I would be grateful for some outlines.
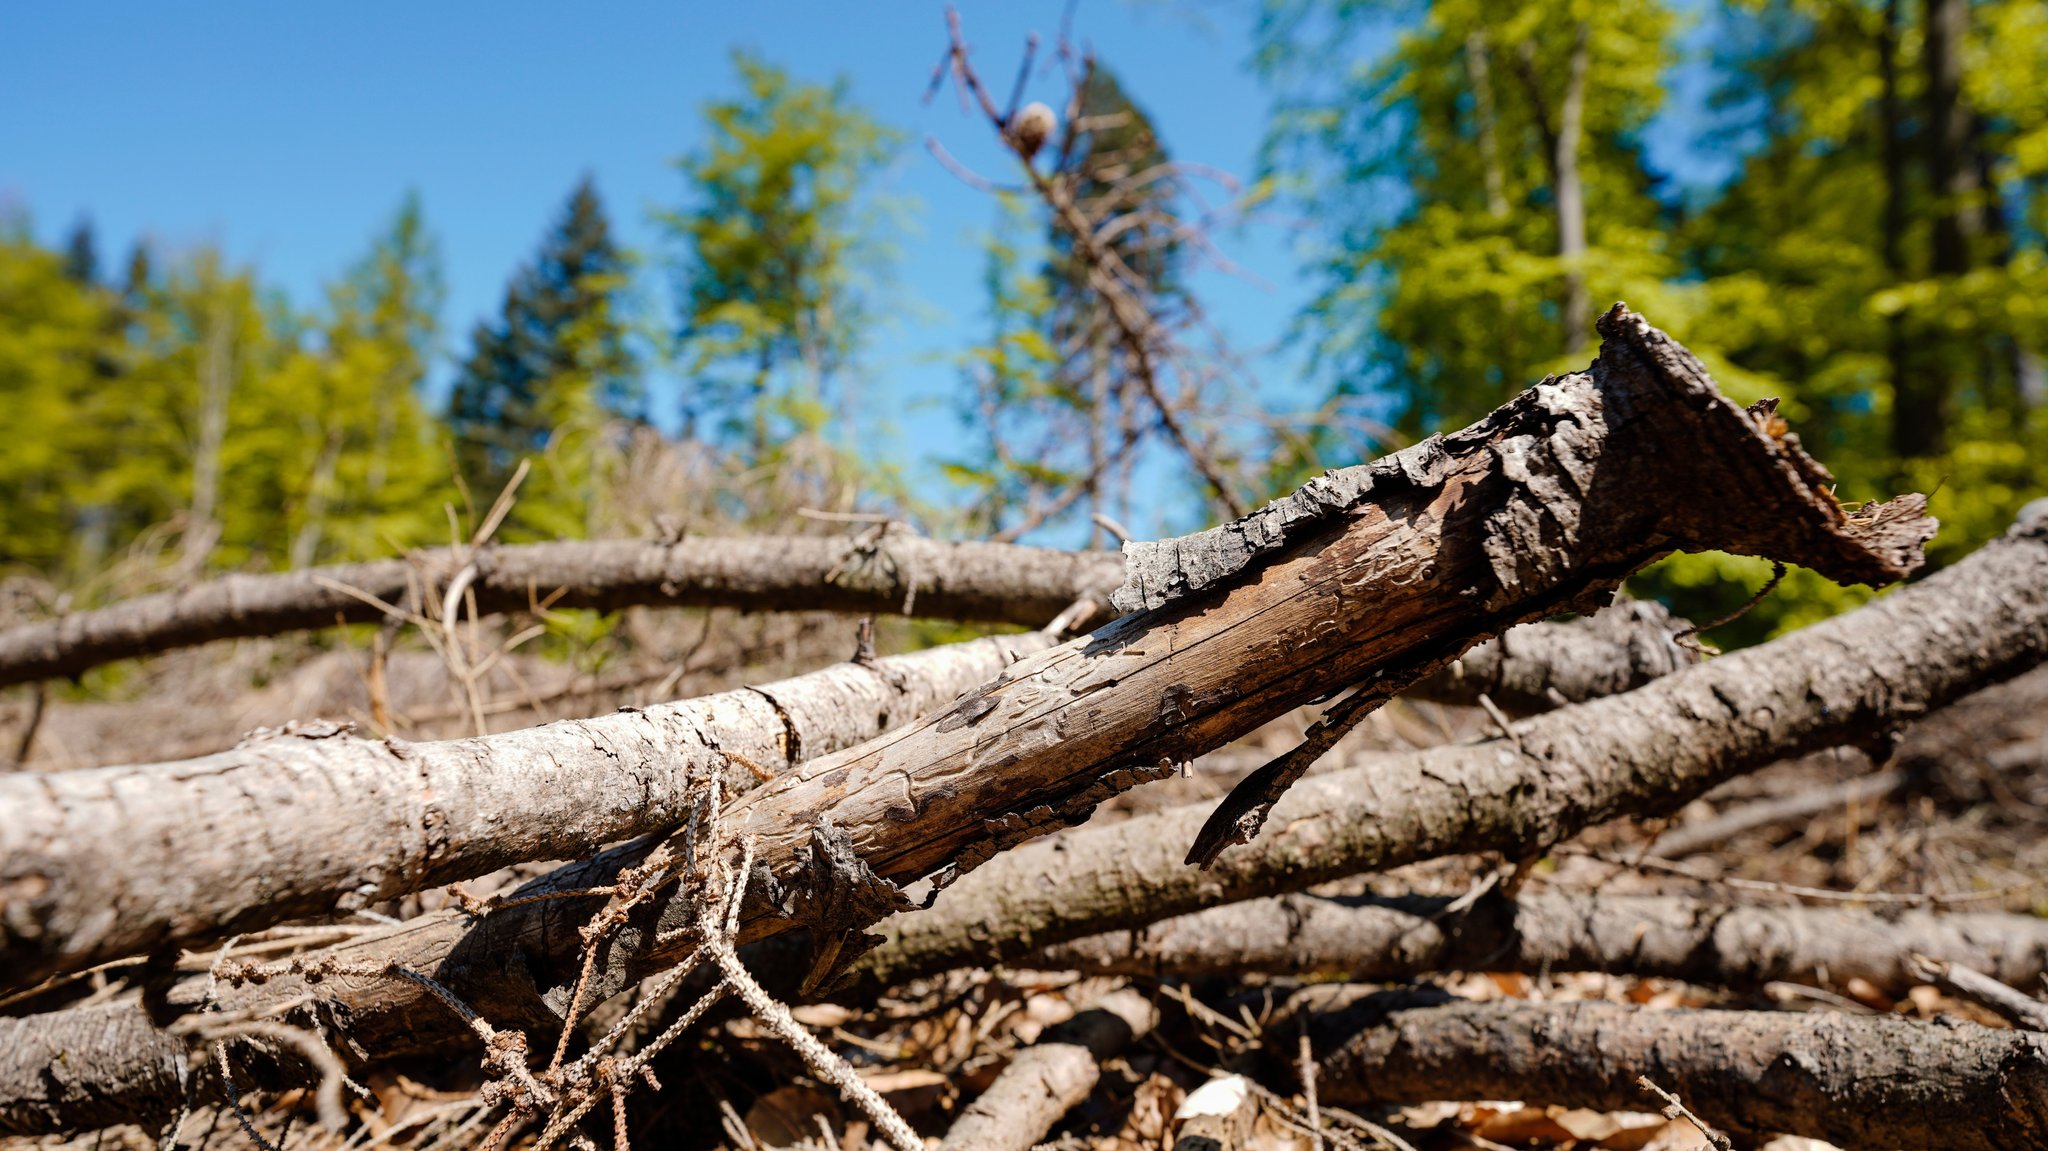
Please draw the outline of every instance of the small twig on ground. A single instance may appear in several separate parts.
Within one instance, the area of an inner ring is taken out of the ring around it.
[[[1667,1120],[1675,1121],[1682,1117],[1698,1130],[1719,1151],[1734,1151],[1732,1141],[1710,1127],[1688,1109],[1676,1095],[1661,1088],[1646,1076],[1638,1076],[1636,1082],[1646,1090],[1662,1098],[1666,1102],[1661,1112]]]

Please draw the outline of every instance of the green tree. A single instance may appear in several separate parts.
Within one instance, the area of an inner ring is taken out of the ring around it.
[[[477,324],[450,399],[449,418],[469,487],[484,502],[501,489],[521,458],[533,458],[537,468],[525,484],[509,527],[511,536],[583,536],[600,510],[603,475],[614,452],[617,424],[637,416],[641,399],[639,366],[629,341],[626,300],[631,260],[612,238],[610,224],[592,181],[586,177],[574,190],[533,263],[519,270],[508,287],[497,319]]]
[[[1455,0],[1435,5],[1277,0],[1266,7],[1256,61],[1278,96],[1266,163],[1325,230],[1314,258],[1324,286],[1303,319],[1319,368],[1410,437],[1473,419],[1544,370],[1584,364],[1594,302],[1625,298],[1640,306],[1661,302],[1677,269],[1639,152],[1640,129],[1661,105],[1671,17],[1658,0],[1622,0],[1618,7],[1581,0]],[[1392,32],[1392,47],[1362,63],[1351,54]],[[1654,309],[1668,325],[1673,307]]]
[[[87,416],[99,387],[109,311],[107,299],[68,275],[63,258],[34,244],[26,219],[0,220],[0,404],[9,414],[10,434],[0,438],[0,563],[18,564],[53,573],[74,558],[74,534],[87,525],[89,502],[76,480],[88,466],[85,458],[95,451]]]
[[[822,432],[837,406],[844,441],[854,410],[849,371],[875,318],[874,281],[886,267],[887,251],[878,238],[871,182],[895,151],[899,137],[853,103],[845,80],[827,86],[796,82],[782,69],[744,52],[733,56],[744,93],[705,107],[706,143],[677,163],[690,189],[686,206],[658,217],[681,249],[675,272],[682,299],[678,343],[687,381],[685,424],[737,440],[756,465],[789,459],[777,445]]]
[[[291,560],[295,567],[329,557],[359,557],[425,541],[443,533],[435,497],[448,480],[447,464],[434,447],[434,430],[424,410],[420,390],[437,347],[444,297],[438,244],[427,229],[418,198],[409,194],[369,252],[329,289],[322,341],[321,402],[301,425],[309,445],[319,445],[312,473],[294,507]]]

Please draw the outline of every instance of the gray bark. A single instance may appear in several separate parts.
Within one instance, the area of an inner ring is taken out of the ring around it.
[[[1672,812],[1721,781],[1791,755],[1876,737],[1920,714],[2048,660],[2048,517],[2042,515],[1940,573],[1851,612],[1777,640],[1693,667],[1643,688],[1513,724],[1514,738],[1375,758],[1364,766],[1305,779],[1278,805],[1264,837],[1225,852],[1212,872],[1184,868],[1180,856],[1210,813],[1208,804],[1171,809],[1014,851],[945,891],[930,910],[896,917],[883,926],[890,940],[863,962],[868,977],[886,984],[959,966],[1018,961],[1038,948],[1223,904],[1302,888],[1327,880],[1444,855],[1490,850],[1526,857],[1616,815]]]
[[[0,1091],[0,1136],[102,1129],[143,1116],[165,1121],[176,1113],[184,1097],[187,1074],[187,1049],[181,1040],[156,1027],[137,1003],[122,1001],[21,1019],[0,1017],[0,1081],[11,1089]]]
[[[481,613],[517,612],[562,590],[554,607],[608,610],[650,605],[915,614],[1039,627],[1081,596],[1105,597],[1122,576],[1116,555],[983,543],[944,543],[891,531],[870,545],[847,537],[692,537],[673,543],[651,540],[573,541],[486,547],[472,557],[478,572],[471,587]],[[380,609],[336,584],[396,605],[407,604],[414,583],[444,586],[462,565],[446,548],[397,559],[272,574],[239,574],[0,632],[0,686],[56,676],[74,676],[103,663],[224,640],[383,619]]]
[[[1232,978],[1247,973],[1340,977],[1357,982],[1397,981],[1434,971],[1595,971],[1740,988],[1780,981],[1835,987],[1857,978],[1897,997],[1924,980],[1914,958],[1919,954],[1967,967],[2014,987],[2033,986],[2048,969],[2048,919],[2010,914],[1945,914],[1915,910],[1892,915],[1836,908],[1742,906],[1676,897],[1547,892],[1512,900],[1490,895],[1460,913],[1441,897],[1335,898],[1295,894],[1211,909],[1126,932],[1107,933],[1044,949],[1022,960],[1027,967],[1090,973],[1184,978]]]
[[[928,876],[942,886],[1033,837],[1083,819],[1095,804],[1307,702],[1355,683],[1391,695],[1514,622],[1597,605],[1630,570],[1674,547],[1717,547],[1783,557],[1843,579],[1885,581],[1912,569],[1931,528],[1912,496],[1849,520],[1827,492],[1829,476],[1763,419],[1720,398],[1695,360],[1639,318],[1618,308],[1601,321],[1607,342],[1591,370],[1540,383],[1473,427],[1370,466],[1361,500],[1289,530],[1286,546],[1245,558],[1238,576],[1028,658],[948,709],[860,747],[809,762],[728,808],[727,825],[756,831],[756,866],[740,925],[741,942],[807,927],[817,947],[813,975],[828,975],[847,937],[905,902],[901,887]],[[222,1011],[264,1011],[313,998],[367,1057],[440,1050],[473,1040],[414,982],[344,973],[336,962],[431,971],[500,1028],[556,1029],[582,962],[576,932],[593,903],[562,899],[521,905],[476,921],[436,914],[303,958],[300,973],[221,989]],[[1736,688],[1735,702],[1788,699],[1783,727],[1713,698],[1726,676],[1711,675],[1677,698],[1695,727],[1730,731],[1668,768],[1646,767],[1596,803],[1563,788],[1596,763],[1620,774],[1625,751],[1668,733],[1671,718],[1619,696],[1611,733],[1590,727],[1551,750],[1523,735],[1532,758],[1477,764],[1472,822],[1497,819],[1532,839],[1684,789],[1689,778],[1772,757],[1786,744],[1885,719],[1958,686],[1938,673],[1900,674],[1879,693],[1778,682]],[[1867,652],[1830,651],[1844,665],[1867,653],[1880,669],[1969,641],[1974,660],[1945,670],[1978,681],[2021,659],[2028,640],[2039,640],[2048,580],[2014,593],[1994,577],[1982,581],[2012,604],[1929,637],[1926,626],[1896,625]],[[591,988],[601,998],[674,961],[687,949],[694,899],[656,892],[598,952]],[[556,872],[528,893],[601,887],[651,858],[679,868],[678,847],[641,843]],[[1549,796],[1483,794],[1531,763],[1556,772],[1558,792]],[[1412,830],[1422,853],[1457,834],[1441,810],[1422,827],[1389,829],[1392,844]],[[181,981],[163,994],[166,1012],[189,1011],[204,998],[203,981]],[[1989,550],[1993,561],[2048,552],[2032,538]],[[1337,841],[1323,869],[1348,869],[1359,844]],[[1310,844],[1291,824],[1273,837],[1299,857]],[[1188,873],[1187,891],[1217,885],[1219,875]],[[1663,682],[1742,664],[1734,656]]]
[[[1751,1143],[1785,1132],[1848,1147],[1994,1151],[2048,1145],[2048,1035],[1986,1028],[1949,1019],[1926,1024],[1896,1017],[1740,1011],[1661,1011],[1607,1003],[1452,1003],[1387,1011],[1396,997],[1376,997],[1318,1020],[1327,1056],[1318,1087],[1334,1103],[1415,1102],[1445,1098],[1510,1099],[1600,1110],[1643,1110],[1656,1103],[1634,1081],[1642,1075],[1679,1097],[1705,1121]]]
[[[961,1115],[946,1135],[940,1151],[1030,1151],[1066,1113],[1087,1098],[1101,1077],[1101,1065],[1154,1028],[1159,1013],[1144,996],[1129,988],[1110,993],[1073,1018],[1047,1031],[1036,1044],[1019,1053],[991,1084]]]
[[[850,746],[944,704],[1053,640],[1039,633],[981,639],[863,664],[846,663],[790,680],[654,707],[485,737],[421,743],[359,738],[333,723],[300,724],[258,734],[237,749],[187,762],[0,777],[0,988],[19,988],[63,972],[168,947],[192,947],[297,918],[341,912],[526,861],[580,858],[610,843],[676,826],[706,778],[721,775],[730,795],[757,785],[747,762],[778,773],[805,758]]]

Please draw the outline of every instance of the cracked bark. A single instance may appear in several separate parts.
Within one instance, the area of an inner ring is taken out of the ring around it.
[[[1703,1119],[1752,1144],[1778,1133],[1802,1135],[1846,1147],[1995,1151],[2048,1144],[2048,1035],[1983,1027],[1943,1017],[1930,1024],[1886,1016],[1734,1011],[1663,1011],[1599,1002],[1533,1004],[1510,1001],[1413,1006],[1425,997],[1395,994],[1370,997],[1352,1008],[1316,1017],[1317,1051],[1328,1051],[1318,1083],[1323,1098],[1334,1103],[1415,1102],[1445,1098],[1510,1099],[1600,1110],[1641,1110],[1651,1101],[1634,1082],[1642,1074],[1681,1097]]]
[[[693,537],[674,543],[652,540],[567,541],[484,548],[473,555],[478,574],[470,587],[483,614],[521,611],[559,591],[552,607],[609,610],[650,605],[915,614],[1039,627],[1081,596],[1106,597],[1122,575],[1115,555],[988,543],[944,543],[892,531],[871,542],[841,537]],[[416,581],[444,587],[461,565],[447,548],[411,557],[280,573],[230,575],[184,588],[0,631],[0,686],[81,673],[102,664],[211,642],[382,620],[382,610],[335,585],[366,593],[391,604],[405,604]]]
[[[1834,987],[1859,978],[1896,997],[1924,980],[1914,962],[1916,953],[1972,968],[2013,987],[2031,987],[2048,969],[2048,920],[2026,915],[1907,912],[1892,915],[1836,908],[1742,906],[1678,897],[1546,892],[1511,900],[1491,894],[1460,914],[1442,897],[1336,898],[1294,894],[1213,909],[1156,923],[1139,930],[1091,936],[1024,956],[1023,966],[1056,971],[1183,978],[1231,978],[1250,972],[1380,982],[1402,980],[1433,971],[1595,971],[1741,988],[1779,981]]]
[[[53,975],[163,948],[195,946],[302,917],[346,911],[524,861],[580,858],[610,843],[676,826],[709,776],[720,775],[730,795],[758,785],[745,761],[779,773],[805,757],[853,745],[947,702],[1054,640],[1039,633],[976,640],[863,664],[845,663],[793,679],[670,704],[487,737],[418,743],[358,738],[337,725],[313,722],[257,734],[233,751],[183,762],[0,777],[0,989],[21,988]]]
[[[887,942],[862,962],[864,978],[886,984],[965,965],[1018,961],[1040,947],[1432,857],[1486,850],[1526,857],[1610,817],[1673,812],[1717,783],[1785,757],[1854,741],[1875,739],[1934,708],[2048,660],[2048,514],[2018,524],[2006,536],[1940,573],[1840,616],[1755,648],[1720,657],[1633,691],[1514,723],[1515,738],[1374,757],[1360,767],[1307,777],[1278,805],[1267,833],[1251,844],[1225,851],[1213,872],[1182,867],[1184,848],[1210,815],[1210,805],[1189,805],[1075,833],[1011,853],[945,891],[932,909],[886,921]]]
[[[1910,496],[1850,520],[1827,492],[1828,475],[1790,439],[1773,436],[1767,410],[1745,412],[1718,395],[1695,359],[1641,319],[1618,308],[1601,320],[1607,341],[1591,370],[1539,383],[1472,427],[1324,482],[1312,492],[1313,514],[1264,518],[1182,541],[1176,551],[1220,554],[1201,568],[1148,569],[1144,594],[1158,606],[1023,660],[949,709],[856,748],[813,761],[744,797],[727,812],[731,825],[758,831],[757,876],[742,918],[742,942],[805,926],[787,892],[816,889],[817,830],[829,819],[860,866],[856,887],[950,881],[1028,839],[1084,818],[1097,802],[1348,684],[1390,696],[1516,622],[1597,607],[1628,572],[1674,548],[1719,548],[1785,558],[1845,581],[1886,582],[1912,570],[1932,526]],[[469,920],[432,915],[320,953],[338,960],[403,964],[438,975],[499,1027],[554,1028],[579,965],[574,927],[592,906],[561,899]],[[315,955],[310,974],[222,989],[221,1010],[268,1010],[296,996],[315,997],[361,1051],[380,1056],[459,1045],[469,1036],[414,983],[319,972]],[[600,951],[593,987],[600,998],[678,957],[692,901],[663,896],[648,905]],[[652,850],[644,843],[557,871],[532,891],[601,886]],[[158,993],[160,1014],[191,1010],[202,994],[190,979]],[[1840,712],[1856,723],[1886,714],[1884,699],[1839,698]],[[1748,723],[1731,740],[1768,746],[1767,725]]]

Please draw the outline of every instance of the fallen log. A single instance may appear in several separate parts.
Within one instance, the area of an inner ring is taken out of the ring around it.
[[[1185,846],[1211,816],[1208,804],[1169,809],[1012,852],[946,890],[931,909],[897,916],[882,926],[888,941],[861,962],[863,978],[883,986],[961,966],[1019,962],[1038,948],[1233,902],[1296,890],[1328,880],[1445,855],[1497,850],[1518,857],[1540,852],[1587,827],[1616,816],[1669,814],[1725,779],[1807,751],[1882,737],[1912,718],[2048,660],[2048,515],[2025,522],[1952,567],[1834,619],[1658,680],[1644,688],[1512,724],[1513,737],[1374,758],[1357,768],[1308,777],[1276,807],[1271,828],[1251,844],[1227,850],[1209,872],[1181,866]]]
[[[1418,997],[1400,994],[1371,997],[1350,1009],[1315,1018],[1316,1050],[1327,1052],[1317,1086],[1331,1103],[1412,1103],[1447,1098],[1510,1099],[1600,1110],[1641,1110],[1651,1102],[1634,1080],[1641,1075],[1679,1096],[1701,1118],[1751,1144],[1781,1133],[1821,1139],[1839,1146],[1965,1151],[1992,1151],[2048,1145],[2048,1034],[1988,1028],[1947,1018],[1932,1024],[1893,1017],[1820,1013],[1655,1010],[1601,1002],[1535,1003],[1508,1001],[1410,1006]]]
[[[1132,549],[1129,580],[1117,598],[1135,613],[1080,639],[1028,657],[951,707],[858,748],[820,758],[748,794],[725,813],[729,828],[752,830],[758,850],[739,940],[809,928],[824,976],[849,935],[905,903],[901,888],[926,877],[944,886],[1026,840],[1083,819],[1095,804],[1303,704],[1353,685],[1381,700],[1518,621],[1597,607],[1631,570],[1675,547],[1709,547],[1778,556],[1843,580],[1885,582],[1913,568],[1931,526],[1915,496],[1848,517],[1827,490],[1828,479],[1764,408],[1746,412],[1717,395],[1695,359],[1639,318],[1618,308],[1600,321],[1607,341],[1591,370],[1542,382],[1469,429],[1321,479],[1243,521],[1167,544]],[[576,932],[592,905],[564,899],[523,904],[472,922],[455,913],[429,916],[306,957],[298,972],[219,988],[218,1007],[231,1013],[315,1002],[364,1058],[448,1048],[471,1038],[415,981],[365,973],[400,966],[433,974],[500,1028],[557,1029],[583,964]],[[599,999],[674,961],[689,948],[695,900],[657,891],[596,953],[589,990]],[[558,871],[526,894],[602,887],[667,848],[639,844]],[[1948,629],[1977,641],[1976,679],[2015,659],[2029,635],[2013,613]],[[1901,678],[1893,697],[1824,692],[1841,722],[1867,725],[1924,685],[1954,686],[1938,676]],[[205,998],[204,981],[184,980],[155,996],[160,1016],[193,1010]],[[1716,749],[1761,755],[1776,733],[1752,719]],[[1591,750],[1591,731],[1572,750]]]
[[[1745,989],[1779,981],[1836,987],[1858,978],[1896,997],[1927,980],[1917,957],[1929,957],[1980,972],[2011,987],[2032,987],[2048,970],[2048,918],[2000,913],[1951,914],[1912,910],[1890,915],[1838,908],[1740,906],[1681,897],[1545,892],[1508,899],[1492,893],[1460,911],[1449,897],[1325,897],[1295,894],[1220,907],[1126,931],[1106,933],[1050,947],[1024,957],[1022,967],[1178,979],[1229,978],[1247,973],[1340,978],[1355,982],[1399,981],[1434,971],[1592,971]]]
[[[1151,1031],[1158,1019],[1157,1009],[1139,992],[1126,988],[1106,995],[1073,1018],[1048,1030],[1036,1043],[1019,1053],[949,1129],[939,1151],[1030,1151],[1068,1111],[1086,1099],[1100,1080],[1102,1064]]]
[[[864,663],[845,663],[793,679],[675,703],[486,737],[417,743],[359,738],[334,723],[297,724],[257,734],[232,751],[181,763],[0,775],[0,964],[0,990],[20,989],[56,974],[164,948],[192,947],[297,918],[343,912],[524,861],[579,858],[607,844],[676,825],[706,777],[720,774],[734,792],[755,785],[755,770],[780,773],[804,758],[856,744],[945,703],[1055,640],[1041,632],[981,639]]]
[[[480,614],[527,611],[537,604],[608,611],[651,605],[911,614],[1037,627],[1080,597],[1107,597],[1123,576],[1118,555],[977,542],[947,543],[890,530],[867,537],[690,537],[680,540],[565,541],[414,553],[411,557],[269,574],[232,574],[180,589],[0,631],[0,686],[80,673],[105,663],[213,642],[381,620],[386,612],[374,601],[403,606],[415,600],[415,588],[444,588],[462,572]]]

